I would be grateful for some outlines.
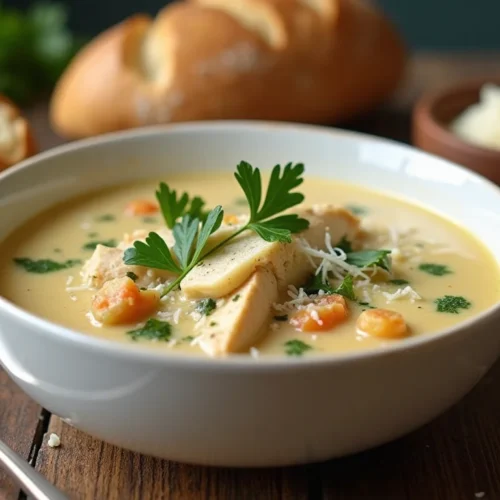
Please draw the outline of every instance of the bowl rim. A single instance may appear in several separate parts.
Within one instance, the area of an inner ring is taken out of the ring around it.
[[[442,101],[451,95],[457,95],[467,93],[474,91],[480,91],[485,84],[492,83],[500,85],[500,75],[488,77],[469,79],[455,85],[442,87],[423,94],[415,105],[413,115],[413,135],[417,129],[419,134],[432,137],[434,143],[439,143],[448,150],[453,150],[457,153],[471,157],[480,158],[489,162],[500,161],[500,149],[496,150],[492,148],[484,147],[466,141],[455,134],[445,127],[435,118],[434,111],[436,106]]]
[[[477,315],[453,326],[434,333],[401,340],[395,344],[334,354],[330,353],[298,358],[276,355],[257,358],[247,355],[239,355],[224,357],[194,356],[182,353],[172,354],[167,351],[158,351],[133,344],[129,344],[92,336],[58,324],[30,312],[0,296],[0,321],[4,314],[15,321],[25,322],[40,335],[89,351],[97,351],[102,355],[169,367],[180,367],[205,370],[269,371],[289,369],[322,367],[326,365],[337,365],[392,355],[404,351],[408,351],[446,340],[490,320],[495,316],[500,316],[500,301]],[[372,142],[402,149],[408,153],[426,160],[438,161],[459,171],[486,189],[494,192],[500,199],[500,187],[478,174],[450,161],[394,140],[363,133],[316,125],[252,120],[216,120],[212,121],[191,122],[157,125],[110,133],[66,143],[31,157],[0,173],[0,182],[21,170],[28,169],[40,162],[63,154],[93,147],[98,145],[116,143],[143,136],[160,136],[166,133],[208,132],[240,129],[259,130],[272,129],[330,135],[348,139]]]

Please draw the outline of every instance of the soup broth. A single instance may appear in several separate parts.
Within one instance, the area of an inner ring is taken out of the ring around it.
[[[348,317],[328,330],[304,331],[290,320],[295,313],[293,304],[285,304],[303,296],[299,286],[291,287],[277,300],[264,329],[256,340],[242,350],[243,355],[312,355],[370,349],[401,342],[403,338],[388,338],[367,334],[360,330],[358,318],[363,312],[381,308],[401,313],[407,326],[405,338],[432,334],[470,318],[492,306],[499,298],[499,278],[497,264],[486,248],[463,228],[423,208],[362,187],[307,176],[300,190],[305,196],[305,204],[332,204],[345,208],[360,218],[363,233],[362,248],[391,250],[391,274],[383,271],[365,283],[358,276],[354,284],[355,299],[345,299]],[[164,298],[153,317],[170,324],[171,330],[165,338],[143,338],[129,333],[142,327],[146,321],[110,326],[99,323],[91,314],[91,303],[97,291],[82,284],[81,269],[99,243],[112,247],[137,230],[156,231],[164,226],[161,213],[151,208],[151,212],[133,216],[126,209],[132,200],[150,201],[154,208],[157,180],[105,190],[56,206],[32,219],[9,236],[0,247],[0,295],[31,313],[85,334],[121,342],[134,342],[148,348],[176,353],[206,355],[197,339],[210,329],[211,315],[205,316],[199,307],[200,300],[187,300],[174,293]],[[223,205],[226,214],[245,214],[248,207],[232,173],[199,172],[168,175],[165,180],[172,188],[203,196],[208,206]],[[47,272],[33,272],[29,262],[14,259],[46,260]],[[223,298],[214,300],[216,308],[225,302]],[[54,264],[62,268],[53,271]]]

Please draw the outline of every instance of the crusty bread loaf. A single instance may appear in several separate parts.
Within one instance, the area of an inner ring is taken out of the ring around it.
[[[376,105],[395,89],[403,73],[405,62],[405,51],[397,34],[384,16],[363,0],[186,0],[165,7],[154,20],[145,15],[136,15],[102,33],[77,55],[59,81],[52,98],[51,117],[54,128],[61,134],[73,138],[89,136],[116,130],[168,122],[215,119],[259,119],[333,123]]]
[[[0,94],[0,171],[21,161],[36,153],[36,148],[31,127],[27,120],[22,116],[20,110],[7,98]]]

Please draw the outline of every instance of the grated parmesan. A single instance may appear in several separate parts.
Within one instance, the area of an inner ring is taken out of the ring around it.
[[[398,289],[395,293],[381,292],[387,300],[387,304],[395,300],[398,300],[406,298],[410,299],[412,303],[416,300],[421,300],[421,296],[410,286]]]

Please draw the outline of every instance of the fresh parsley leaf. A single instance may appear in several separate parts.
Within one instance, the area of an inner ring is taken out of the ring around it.
[[[95,240],[88,242],[82,246],[83,251],[84,250],[88,250],[93,251],[97,248],[98,245],[102,245],[108,247],[116,247],[118,242],[114,239],[110,239],[108,240]]]
[[[134,242],[134,247],[126,250],[124,254],[124,263],[128,265],[136,265],[165,270],[178,274],[182,272],[181,268],[175,263],[168,247],[164,241],[157,233],[151,232],[147,238],[145,243],[141,241]]]
[[[354,284],[352,275],[347,275],[343,280],[339,287],[334,290],[334,293],[341,295],[349,300],[356,301],[356,296],[354,290]]]
[[[445,313],[458,314],[462,308],[464,310],[470,308],[472,304],[468,300],[461,296],[456,296],[446,295],[443,297],[439,298],[434,301],[437,307],[437,311]]]
[[[34,260],[30,258],[15,258],[14,261],[16,265],[23,267],[25,271],[38,274],[44,274],[70,268],[75,266],[81,264],[81,260],[76,259],[72,259],[62,262],[58,262],[48,259]]]
[[[328,282],[324,282],[322,278],[321,274],[314,274],[309,280],[303,287],[304,291],[307,295],[315,295],[321,290],[328,294],[334,294],[334,289]]]
[[[389,250],[364,250],[360,251],[347,253],[346,263],[362,268],[373,267],[377,266],[388,271],[391,269],[391,264],[389,256],[392,252]]]
[[[347,240],[346,236],[343,236],[339,243],[334,246],[344,251],[345,253],[349,253],[353,252],[352,244],[351,242]]]
[[[370,211],[367,208],[363,206],[350,204],[351,205],[346,205],[345,208],[351,212],[353,214],[358,216],[365,215]]]
[[[156,194],[163,216],[168,227],[172,229],[175,242],[172,253],[162,238],[157,233],[150,233],[145,243],[138,241],[134,243],[134,247],[126,250],[124,256],[125,264],[142,266],[170,271],[179,276],[168,285],[161,295],[164,296],[179,285],[186,275],[197,265],[202,265],[203,259],[223,246],[243,232],[250,229],[256,232],[266,241],[291,242],[291,233],[303,231],[310,223],[294,214],[279,215],[279,213],[303,201],[304,197],[301,193],[291,193],[292,190],[303,182],[302,175],[304,168],[303,164],[292,165],[291,163],[285,166],[282,172],[278,164],[273,170],[264,201],[261,208],[262,192],[261,172],[244,161],[237,166],[236,178],[245,193],[251,212],[250,221],[213,247],[207,253],[203,253],[210,236],[221,227],[224,213],[220,205],[207,213],[203,212],[204,202],[199,196],[190,200],[188,193],[184,193],[178,197],[177,192],[164,183],[160,184]],[[173,253],[178,261],[174,261]],[[181,217],[181,222],[176,221]]]
[[[328,294],[339,294],[350,300],[356,301],[353,278],[350,274],[346,276],[337,288],[333,288],[329,282],[325,283],[320,275],[316,273],[303,288],[307,295],[316,294],[321,290]]]
[[[262,181],[259,169],[252,167],[249,163],[242,161],[237,167],[236,178],[244,192],[247,199],[250,211],[250,220],[245,229],[251,229],[258,233],[265,241],[273,242],[277,241],[287,243],[291,242],[291,233],[301,232],[309,227],[308,221],[295,215],[284,215],[269,219],[300,203],[305,199],[303,194],[291,191],[303,182],[304,165],[288,163],[282,170],[280,165],[276,165],[272,171],[264,202],[261,207],[262,193]]]
[[[205,221],[207,217],[209,212],[204,211],[203,207],[204,207],[206,203],[201,197],[196,196],[190,201],[190,206],[187,212],[187,214],[194,218],[197,218],[202,221]]]
[[[214,299],[210,298],[205,298],[207,299],[201,299],[197,304],[195,310],[201,314],[205,316],[209,316],[216,308],[216,303]]]
[[[284,314],[286,315],[280,315],[274,316],[274,320],[280,322],[284,322],[288,321],[288,315]]]
[[[298,339],[295,339],[288,341],[284,344],[285,346],[285,353],[289,356],[301,356],[307,351],[312,349],[312,346],[309,345]]]
[[[173,231],[175,242],[173,249],[175,254],[176,255],[181,266],[185,268],[189,265],[194,249],[195,242],[199,227],[199,220],[195,218],[191,218],[189,215],[185,215],[182,219],[180,223],[175,224]]]
[[[410,282],[404,279],[393,279],[389,280],[390,285],[391,284],[398,285],[406,285]]]
[[[127,334],[135,341],[142,339],[153,340],[168,341],[171,336],[171,327],[170,323],[156,319],[157,318],[150,318],[143,327],[138,328],[134,330],[127,331]]]
[[[98,222],[110,222],[115,220],[116,218],[114,215],[110,214],[104,214],[100,216],[97,216],[95,220]]]
[[[203,210],[205,203],[203,199],[197,196],[191,200],[189,196],[186,192],[182,193],[178,199],[177,191],[172,189],[165,183],[160,183],[159,189],[156,192],[156,197],[160,205],[160,208],[168,228],[173,229],[178,219],[188,214],[192,218],[196,218],[200,220],[205,220],[207,214]]]
[[[306,219],[300,218],[297,214],[286,215],[258,223],[249,223],[247,228],[253,230],[266,241],[271,242],[282,242],[291,243],[291,232],[301,232],[309,227],[309,223]]]
[[[133,272],[127,272],[126,275],[129,278],[133,281],[136,282],[138,279],[138,275]]]
[[[444,265],[428,263],[423,263],[419,265],[418,269],[434,276],[443,276],[448,274],[452,274],[451,270],[448,266]]]
[[[223,219],[224,213],[221,206],[217,206],[209,212],[199,232],[195,249],[192,259],[192,266],[196,265],[199,261],[204,248],[211,234],[212,234],[220,228]]]

